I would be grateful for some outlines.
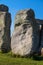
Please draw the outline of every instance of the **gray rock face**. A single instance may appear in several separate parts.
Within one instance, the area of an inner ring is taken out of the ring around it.
[[[40,31],[40,27],[36,21],[35,19],[35,15],[32,9],[28,9],[30,10],[23,10],[18,12],[15,18],[15,25],[13,34],[11,40],[11,45],[12,53],[14,54],[23,56],[28,55],[31,53],[38,52],[39,40]]]
[[[11,20],[11,15],[8,11],[7,13],[8,9],[7,10],[8,7],[4,5],[0,5],[0,50],[4,51],[2,52],[7,52],[11,49],[10,46],[11,48],[10,41],[11,43],[10,32]],[[7,8],[6,9],[6,7],[7,7]]]

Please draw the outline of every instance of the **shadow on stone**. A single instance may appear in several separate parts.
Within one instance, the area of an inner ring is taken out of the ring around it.
[[[6,5],[2,4],[0,6],[0,11],[4,12],[8,12],[9,9]]]

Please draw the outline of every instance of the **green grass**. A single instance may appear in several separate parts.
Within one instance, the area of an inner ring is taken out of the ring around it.
[[[10,54],[12,53],[7,53],[3,54],[5,53],[0,53],[0,65],[43,65],[43,60],[38,60],[38,57],[33,57],[37,60],[35,60],[32,58],[22,58],[14,57]]]

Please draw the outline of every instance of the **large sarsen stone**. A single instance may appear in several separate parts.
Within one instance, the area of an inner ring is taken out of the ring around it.
[[[4,52],[6,52],[10,51],[11,47],[11,41],[10,32],[11,20],[11,15],[8,11],[8,7],[4,5],[0,5],[0,50]],[[5,8],[5,9],[4,10],[4,8]]]
[[[14,54],[23,56],[28,55],[31,53],[32,53],[36,52],[37,54],[38,50],[39,46],[38,48],[39,44],[39,38],[40,28],[38,24],[35,19],[35,15],[32,9],[28,9],[30,10],[22,10],[18,12],[15,18],[15,24],[14,31],[12,35],[11,41],[11,45],[12,53]]]

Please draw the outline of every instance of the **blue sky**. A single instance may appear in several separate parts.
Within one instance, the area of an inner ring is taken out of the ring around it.
[[[24,9],[27,9],[32,8],[33,9],[35,13],[35,17],[41,19],[43,19],[43,0],[0,0],[0,4],[4,4],[8,6],[9,8],[9,12],[10,12],[12,16],[12,20],[11,31],[11,35],[14,29],[14,19],[17,11]]]

